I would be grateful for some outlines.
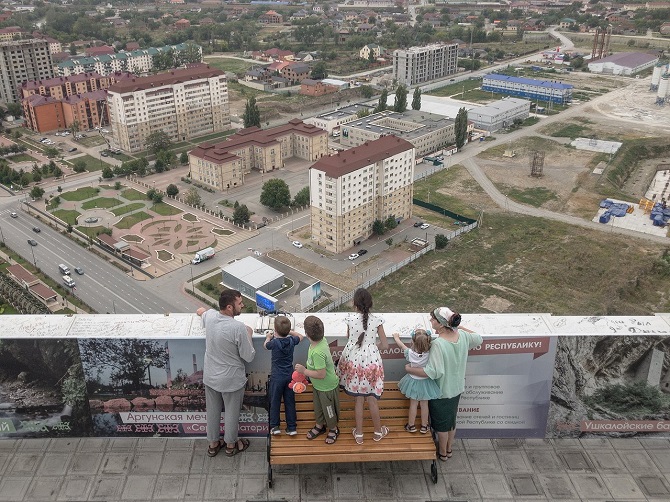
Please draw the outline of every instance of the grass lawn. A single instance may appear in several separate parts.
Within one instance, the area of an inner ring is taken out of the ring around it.
[[[191,213],[186,213],[182,215],[182,217],[183,219],[190,222],[194,222],[198,221],[198,220],[197,216],[196,216]]]
[[[235,59],[216,57],[209,57],[205,56],[206,63],[213,67],[223,71],[232,72],[240,76],[253,66],[258,66],[253,63],[248,62]]]
[[[15,155],[6,158],[8,161],[16,163],[23,162],[27,162],[32,161],[36,162],[38,160],[33,157],[27,154],[23,153]]]
[[[476,80],[466,80],[462,82],[446,85],[442,87],[429,91],[425,93],[426,95],[441,96],[445,96],[462,95],[464,88],[466,92],[474,89],[478,89],[481,85],[481,80]]]
[[[99,226],[92,226],[94,227],[86,226],[77,226],[76,228],[83,233],[92,238],[94,238],[105,229],[107,227],[98,225]]]
[[[163,216],[170,216],[182,213],[183,211],[175,207],[164,202],[161,202],[150,207],[151,210]]]
[[[98,198],[84,202],[82,205],[82,209],[103,208],[105,209],[114,207],[122,204],[119,199],[114,198],[102,197],[98,197]]]
[[[128,161],[135,160],[135,157],[134,157],[121,153],[117,154],[113,154],[112,156],[122,162],[126,162]]]
[[[14,308],[11,304],[3,302],[5,300],[0,298],[0,302],[2,302],[0,305],[0,315],[9,315],[20,314],[20,312]]]
[[[496,184],[497,188],[513,200],[518,202],[536,207],[541,207],[546,202],[558,199],[556,193],[543,187],[539,187],[527,188],[522,190],[503,184]]]
[[[437,191],[444,186],[449,186],[458,176],[458,170],[464,170],[463,166],[457,164],[446,170],[443,170],[429,177],[414,183],[414,198],[426,201],[467,217],[475,219],[478,217],[478,211],[464,203],[457,198]],[[430,217],[425,218],[427,222],[447,228],[451,228],[453,224],[452,218],[443,217],[436,213],[429,211]]]
[[[547,312],[556,315],[649,315],[655,312],[668,312],[670,301],[666,294],[670,268],[669,257],[662,258],[662,245],[647,244],[643,239],[622,238],[618,235],[589,230],[545,219],[494,212],[485,214],[480,228],[450,242],[444,251],[429,253],[370,288],[378,312],[426,312],[431,305],[450,305],[462,312]],[[435,281],[434,277],[444,277],[442,281]]]
[[[151,216],[144,211],[140,211],[133,214],[126,216],[121,220],[117,223],[114,226],[120,229],[128,229],[140,222],[151,218]]]
[[[573,139],[580,137],[584,137],[590,133],[591,129],[585,126],[576,124],[568,124],[550,133],[550,136],[555,137],[567,137]]]
[[[131,188],[125,190],[121,192],[121,196],[126,199],[131,201],[136,200],[148,200],[146,194],[135,189]]]
[[[64,192],[59,195],[60,198],[69,201],[80,201],[94,197],[99,193],[99,189],[92,187],[83,187],[74,191]]]
[[[222,139],[235,133],[235,130],[228,130],[224,131],[194,138],[194,142],[198,142],[198,143],[211,140],[218,139]]]
[[[73,210],[69,210],[57,209],[51,213],[56,217],[69,224],[75,225],[77,218],[82,214],[77,211]]]
[[[87,155],[80,156],[75,159],[76,161],[82,160],[86,163],[88,171],[101,171],[104,167],[108,167],[113,168],[114,166],[103,161],[90,155],[86,154]]]
[[[145,207],[145,203],[133,203],[114,209],[112,212],[114,215],[119,216],[136,210]]]

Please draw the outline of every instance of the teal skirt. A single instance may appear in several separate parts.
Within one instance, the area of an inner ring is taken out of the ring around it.
[[[429,401],[429,408],[431,423],[431,427],[438,432],[448,432],[456,429],[456,419],[460,397],[460,394],[452,398],[448,398],[436,399]]]

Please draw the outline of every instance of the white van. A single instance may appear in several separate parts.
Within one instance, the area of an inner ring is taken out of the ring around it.
[[[62,278],[65,285],[71,288],[72,288],[75,286],[75,282],[70,276],[66,275],[62,276]]]
[[[70,274],[70,269],[64,264],[59,264],[58,268],[59,268],[60,273],[63,275],[69,276]]]

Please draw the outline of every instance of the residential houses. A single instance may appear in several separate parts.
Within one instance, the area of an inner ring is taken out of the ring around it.
[[[9,103],[19,103],[21,98],[19,89],[22,83],[26,81],[47,79],[53,77],[53,64],[48,41],[43,39],[31,39],[22,40],[12,40],[0,42],[0,73],[2,77],[0,81],[0,102]]]

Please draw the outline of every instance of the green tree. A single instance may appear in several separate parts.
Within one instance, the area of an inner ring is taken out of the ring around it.
[[[260,203],[267,207],[277,210],[289,205],[291,200],[289,187],[285,181],[280,179],[275,178],[264,183],[260,197]]]
[[[23,116],[23,111],[22,107],[20,103],[8,103],[6,106],[8,114],[13,116],[16,118]]]
[[[38,169],[31,171],[31,177],[33,182],[37,183],[41,181],[42,180],[42,176],[40,171]]]
[[[120,181],[116,181],[114,185],[114,189],[118,191],[119,190],[120,190],[122,186]]]
[[[41,187],[35,186],[31,189],[30,194],[31,198],[36,200],[42,198],[45,192]]]
[[[54,166],[54,167],[51,171],[54,177],[54,178],[58,178],[62,176],[63,174],[63,172],[60,167],[56,166]]]
[[[78,160],[74,162],[73,168],[74,172],[79,173],[85,172],[86,171],[87,165],[85,161],[83,160]]]
[[[179,191],[178,187],[174,184],[169,184],[166,188],[166,194],[171,197],[176,197],[176,196],[179,192]]]
[[[362,85],[359,89],[363,98],[371,98],[374,94],[374,90],[371,86],[367,85]]]
[[[310,201],[310,196],[309,187],[305,187],[297,192],[294,198],[293,205],[298,206],[304,206],[309,205]]]
[[[77,137],[80,130],[80,122],[75,120],[70,126],[68,129],[72,135],[74,140],[78,141]]]
[[[256,103],[256,99],[253,95],[252,97],[248,99],[245,106],[245,110],[242,116],[245,128],[255,126],[261,128],[260,112]]]
[[[186,165],[188,162],[189,161],[188,154],[187,152],[182,152],[180,156],[180,162],[182,165]]]
[[[327,78],[328,74],[325,62],[323,61],[318,61],[314,66],[311,71],[311,78],[316,79],[322,79]]]
[[[455,119],[455,128],[456,146],[459,151],[462,148],[466,141],[467,135],[467,111],[465,107],[461,107],[458,112]]]
[[[419,87],[417,87],[414,92],[411,107],[414,110],[420,110],[421,108],[421,91]]]
[[[373,113],[377,113],[383,111],[385,111],[387,108],[388,93],[387,89],[384,89],[381,94],[379,98],[378,103],[373,112]]]
[[[374,234],[379,235],[383,235],[386,231],[384,224],[381,220],[377,219],[373,222],[372,230]]]
[[[104,179],[111,179],[115,176],[114,175],[112,168],[108,166],[105,166],[102,170],[102,174],[101,174]]]
[[[389,216],[384,223],[385,227],[387,230],[391,230],[397,227],[397,222],[394,216]]]
[[[444,249],[448,244],[448,239],[445,235],[441,234],[437,234],[436,236],[435,234],[435,245],[436,249]]]
[[[249,210],[246,205],[242,204],[243,205],[238,205],[235,209],[233,213],[233,222],[238,225],[242,225],[248,223],[251,215]]]
[[[184,198],[185,203],[194,206],[200,206],[202,202],[199,194],[195,186],[188,189]]]
[[[358,118],[362,118],[371,114],[371,111],[367,108],[363,108],[359,110],[358,110],[356,114],[356,115]]]
[[[390,248],[393,244],[393,238],[389,237],[391,238],[386,239],[385,242],[388,246]]]
[[[407,87],[403,84],[402,84],[397,87],[395,95],[394,106],[394,111],[401,113],[407,109],[407,99],[408,91]]]
[[[172,144],[168,135],[165,131],[161,130],[152,133],[147,136],[145,140],[145,145],[150,154],[156,155],[160,152],[169,150]]]

